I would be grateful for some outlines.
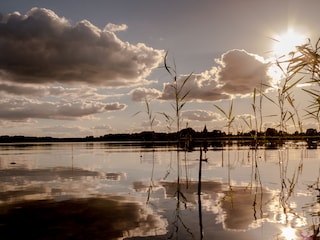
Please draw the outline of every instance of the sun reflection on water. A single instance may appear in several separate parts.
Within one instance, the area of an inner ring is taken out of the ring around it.
[[[285,240],[295,240],[297,239],[296,230],[297,229],[295,229],[290,226],[285,226],[287,227],[283,227],[282,230],[282,234],[281,234],[284,239]]]

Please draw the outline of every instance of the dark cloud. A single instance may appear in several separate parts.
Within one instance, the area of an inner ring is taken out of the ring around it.
[[[101,102],[79,101],[81,100],[70,102],[61,101],[59,102],[43,102],[34,100],[24,99],[8,99],[4,101],[0,101],[0,119],[15,120],[27,119],[32,118],[55,119],[62,119],[73,120],[84,117],[94,114],[101,113],[108,111],[113,111],[125,109],[126,105],[115,102],[106,104]]]
[[[12,84],[5,82],[0,82],[0,92],[12,95],[16,95],[35,96],[44,96],[47,92],[44,88],[40,88],[35,86],[29,85],[24,85]]]
[[[47,86],[35,84],[24,84],[14,83],[6,81],[0,81],[0,92],[2,96],[7,98],[21,96],[25,96],[31,98],[41,97],[43,99],[48,96],[52,98],[56,98],[61,99],[61,98],[68,99],[86,99],[99,100],[106,99],[108,96],[98,93],[98,89],[93,87],[83,86],[74,87],[57,85],[47,85]]]
[[[25,83],[52,83],[56,82],[65,83],[72,83],[72,82],[110,86],[127,86],[140,84],[146,82],[145,78],[150,74],[153,68],[157,67],[162,60],[163,51],[153,49],[141,43],[135,45],[121,41],[113,32],[106,30],[101,30],[86,20],[84,20],[73,25],[67,20],[58,16],[51,10],[40,8],[33,8],[23,16],[18,13],[9,14],[3,17],[0,23],[0,74],[1,78],[9,81]],[[116,25],[112,25],[114,29]]]

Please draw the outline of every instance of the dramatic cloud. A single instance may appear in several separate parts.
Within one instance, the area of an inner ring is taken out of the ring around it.
[[[15,120],[27,119],[32,118],[55,119],[63,119],[72,120],[88,116],[93,114],[102,113],[108,111],[112,111],[125,109],[126,105],[118,103],[111,103],[107,104],[99,102],[79,101],[69,102],[61,101],[56,103],[54,102],[43,102],[34,100],[26,99],[8,99],[0,101],[0,119]]]
[[[137,88],[128,93],[132,95],[132,100],[138,102],[143,101],[147,98],[148,100],[149,98],[153,99],[157,98],[161,96],[161,92],[159,90],[151,88]]]
[[[257,55],[251,54],[243,50],[239,50],[235,49],[227,52],[222,55],[220,59],[216,59],[217,67],[213,67],[210,71],[206,71],[199,74],[193,74],[189,79],[183,88],[184,89],[180,94],[181,97],[190,90],[190,92],[187,96],[186,100],[205,101],[213,101],[227,99],[234,95],[244,95],[253,93],[254,88],[260,88],[264,84],[270,84],[272,80],[268,73],[270,65],[261,57]],[[171,100],[175,99],[172,83],[165,83],[160,99],[167,100]],[[187,76],[187,75],[182,75],[177,79],[179,89]]]
[[[101,30],[88,21],[84,20],[73,25],[67,20],[58,16],[51,10],[40,8],[33,8],[25,15],[21,15],[16,12],[2,17],[0,24],[0,78],[8,81],[24,83],[37,83],[37,84],[58,82],[63,83],[80,83],[101,85],[108,86],[131,86],[146,83],[146,78],[151,72],[162,61],[163,51],[153,49],[141,43],[135,45],[122,41],[115,35],[113,31],[126,29],[125,25],[118,26],[109,24],[105,30]]]

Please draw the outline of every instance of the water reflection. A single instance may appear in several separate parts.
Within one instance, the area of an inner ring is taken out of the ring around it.
[[[14,234],[24,232],[33,239],[42,239],[47,237],[47,233],[52,234],[46,239],[102,239],[243,239],[319,239],[319,214],[320,210],[319,177],[319,161],[320,151],[316,148],[310,149],[305,145],[290,143],[284,145],[280,148],[270,149],[259,147],[255,148],[239,145],[222,146],[218,149],[211,147],[202,155],[198,147],[191,151],[177,151],[173,148],[165,146],[148,148],[127,144],[123,146],[105,143],[75,144],[39,145],[18,147],[10,146],[0,147],[0,237],[6,239],[15,228],[23,229]],[[28,222],[34,216],[34,222]],[[81,228],[83,232],[83,238],[80,233]]]
[[[221,207],[223,211],[223,221],[225,229],[238,230],[246,230],[252,228],[256,228],[260,226],[259,220],[265,220],[269,215],[269,208],[268,204],[273,200],[273,194],[262,188],[252,189],[245,187],[238,186],[234,186],[231,190],[224,191],[225,195],[221,201]]]
[[[111,180],[120,180],[126,177],[124,173],[107,173],[85,170],[80,168],[60,167],[54,167],[47,169],[30,169],[18,168],[0,169],[0,182],[2,183],[0,186],[0,203],[6,203],[12,201],[17,201],[44,198],[58,198],[62,196],[80,195],[83,196],[91,193],[90,189],[95,181],[100,181],[104,179]]]
[[[29,239],[122,239],[128,237],[153,235],[165,233],[166,226],[166,222],[143,205],[124,197],[105,197],[93,196],[89,198],[83,198],[71,199],[63,201],[45,200],[36,200],[12,203],[0,206],[0,235],[1,239],[21,239],[24,235]]]

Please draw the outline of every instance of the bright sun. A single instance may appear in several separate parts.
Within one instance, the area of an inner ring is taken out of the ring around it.
[[[271,61],[275,61],[280,58],[282,59],[280,60],[285,60],[289,53],[295,51],[297,46],[300,46],[306,43],[307,43],[307,37],[304,35],[292,29],[288,29],[287,32],[283,33],[284,34],[277,35],[272,38],[274,40],[273,45],[272,51],[273,57],[271,57]],[[269,67],[268,73],[272,78],[272,85],[276,87],[277,87],[283,77],[283,73],[277,65],[274,64]],[[283,69],[286,69],[285,63],[281,63]]]
[[[277,58],[278,57],[279,57],[287,54],[295,50],[297,46],[305,44],[307,41],[307,37],[302,34],[297,32],[292,29],[288,29],[288,31],[280,35],[274,37],[273,39],[275,40],[273,48],[273,52]]]

